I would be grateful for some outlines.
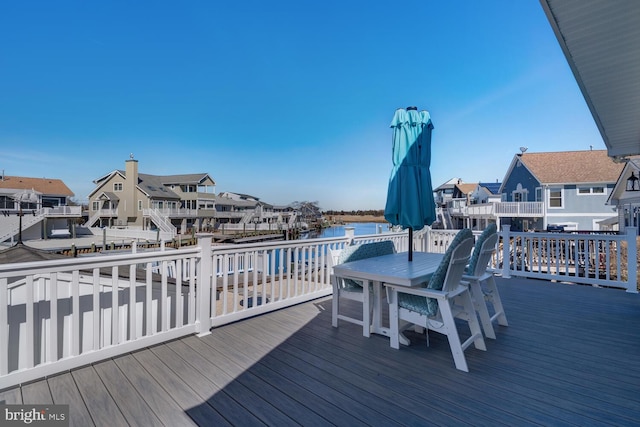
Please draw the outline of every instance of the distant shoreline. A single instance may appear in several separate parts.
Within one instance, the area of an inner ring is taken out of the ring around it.
[[[384,217],[385,216],[363,215],[328,215],[324,218],[335,223],[388,223]]]

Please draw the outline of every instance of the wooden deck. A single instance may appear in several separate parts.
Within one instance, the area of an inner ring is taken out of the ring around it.
[[[446,338],[431,332],[431,346],[427,349],[424,337],[410,332],[412,346],[391,350],[387,337],[362,338],[360,327],[342,322],[338,330],[331,327],[331,298],[325,298],[214,329],[211,335],[201,338],[191,336],[1,392],[0,403],[69,403],[71,425],[83,426],[158,425],[176,426],[189,425],[319,425],[509,425],[590,425],[640,425],[640,295],[622,291],[515,278],[498,282],[510,327],[497,327],[497,340],[487,340],[488,351],[466,350],[470,373],[455,370]]]

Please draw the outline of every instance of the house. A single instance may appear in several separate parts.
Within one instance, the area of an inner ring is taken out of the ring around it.
[[[96,187],[89,195],[89,216],[88,227],[117,227],[146,230],[159,230],[169,234],[170,238],[175,237],[176,233],[184,234],[194,230],[199,230],[213,226],[215,221],[215,181],[206,173],[199,173],[176,175],[155,175],[140,173],[138,169],[138,161],[132,157],[125,162],[125,170],[115,170],[95,180]]]
[[[70,235],[75,232],[75,223],[82,218],[82,207],[69,205],[74,194],[62,180],[50,178],[40,178],[16,176],[9,176],[2,173],[0,177],[0,242],[15,238],[24,239],[36,239],[47,238],[56,233]]]
[[[277,206],[262,201],[257,197],[241,193],[225,192],[221,192],[216,199],[216,216],[219,229],[226,231],[259,230],[285,230],[293,227],[295,222],[298,217],[296,210],[289,206]]]
[[[455,185],[464,183],[461,178],[452,178],[444,183],[433,190],[434,194],[435,204],[441,206],[445,206],[446,204],[453,196]]]
[[[451,218],[452,229],[461,229],[469,226],[468,221],[466,221],[466,207],[472,204],[472,195],[478,186],[478,183],[463,183],[461,179],[458,183],[454,184],[451,198],[446,203],[447,212]]]
[[[617,224],[620,232],[625,233],[627,227],[635,227],[640,231],[640,156],[631,156],[625,164],[613,189],[609,196],[607,203],[615,207],[617,214],[608,220],[612,224]]]
[[[615,162],[608,156],[606,150],[577,151],[529,153],[525,152],[515,155],[504,178],[500,191],[503,202],[495,204],[496,210],[492,213],[501,224],[510,224],[513,230],[544,230],[550,227],[558,227],[567,230],[599,230],[598,222],[610,217],[616,213],[607,201],[621,173],[623,165]]]
[[[449,229],[454,228],[453,219],[449,211],[448,206],[453,198],[453,195],[456,185],[463,184],[462,178],[452,178],[439,186],[433,190],[434,200],[436,207],[436,220],[432,225],[433,228],[440,228]]]
[[[483,229],[491,222],[496,222],[496,218],[492,215],[488,214],[488,207],[493,207],[493,203],[498,203],[502,200],[502,196],[499,191],[502,183],[496,182],[497,183],[455,184],[452,198],[447,202],[445,215],[450,217],[453,228],[460,229],[465,227],[477,230]],[[482,205],[482,207],[476,207],[476,205]]]
[[[496,202],[500,202],[502,197],[500,192],[501,182],[496,182],[494,183],[479,183],[471,194],[470,199],[471,197],[472,204],[478,204]]]

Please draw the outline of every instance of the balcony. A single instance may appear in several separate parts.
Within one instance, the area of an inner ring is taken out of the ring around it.
[[[497,328],[497,340],[487,340],[487,352],[470,348],[466,353],[470,373],[456,371],[446,339],[431,333],[429,348],[423,336],[410,332],[411,346],[393,350],[385,336],[362,337],[361,327],[340,322],[340,329],[331,328],[330,268],[326,261],[327,250],[348,244],[350,237],[240,245],[211,245],[211,238],[201,237],[198,247],[133,253],[0,265],[0,341],[11,343],[0,347],[0,403],[68,404],[73,425],[183,425],[312,424],[363,425],[488,424],[521,425],[525,424],[630,425],[640,418],[640,340],[637,333],[640,323],[635,263],[625,268],[620,253],[636,258],[635,230],[627,236],[600,236],[547,233],[511,233],[505,228],[495,262],[504,266],[497,280],[511,326]],[[437,230],[414,234],[416,250],[444,251],[456,231]],[[399,252],[407,249],[407,233],[387,233],[353,238],[360,242],[391,239]]]
[[[455,370],[447,341],[434,333],[427,348],[424,337],[409,333],[412,345],[395,351],[384,336],[362,337],[360,326],[342,323],[338,329],[331,328],[331,303],[330,296],[213,329],[211,334],[201,338],[192,335],[118,356],[54,376],[0,392],[0,403],[69,403],[71,425],[292,425],[634,425],[640,418],[640,338],[640,300],[637,295],[615,290],[523,279],[498,279],[498,284],[511,326],[497,328],[497,340],[487,340],[487,352],[471,349],[466,352],[470,373]]]
[[[488,218],[505,217],[542,217],[544,214],[544,209],[543,202],[497,202],[493,203],[470,205],[466,207],[466,216],[484,217]]]

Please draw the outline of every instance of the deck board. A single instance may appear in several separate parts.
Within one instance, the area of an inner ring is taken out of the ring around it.
[[[3,391],[0,391],[0,404],[22,404],[23,402],[22,398],[21,389],[16,387],[16,388],[7,389]]]
[[[135,399],[140,396],[148,406],[153,414],[159,419],[162,425],[179,426],[195,425],[192,420],[184,411],[167,391],[145,370],[144,366],[137,361],[133,355],[127,355],[114,359],[115,363],[137,392]],[[147,425],[156,423],[151,418],[144,423]],[[129,394],[128,399],[133,398]]]
[[[95,364],[95,369],[97,374],[107,390],[127,420],[136,425],[145,425],[145,423],[158,424],[161,422],[143,397],[138,394],[135,388],[124,373],[118,367],[115,360],[120,359],[118,358]],[[148,394],[149,401],[153,402],[156,395]]]
[[[118,426],[123,426],[128,424],[127,420],[108,391],[92,365],[72,371],[72,375],[82,397],[82,401],[90,415],[94,425],[101,426],[105,425]],[[71,401],[70,404],[77,405],[81,403]],[[129,423],[134,423],[130,418]]]
[[[47,382],[38,381],[27,384],[23,386],[22,391],[23,400],[25,404],[53,404],[53,399]]]
[[[640,295],[617,290],[513,278],[497,280],[509,321],[509,327],[496,326],[497,340],[486,340],[487,352],[469,348],[466,352],[470,373],[456,371],[446,338],[431,331],[429,348],[423,335],[408,332],[412,345],[393,350],[385,336],[362,337],[361,326],[340,322],[340,328],[331,328],[331,298],[324,298],[217,328],[205,337],[189,336],[1,392],[0,403],[40,402],[71,403],[72,425],[251,425],[368,425],[381,426],[404,425],[591,425],[640,425]],[[348,301],[342,307],[357,315],[361,308]]]
[[[208,405],[200,405],[202,399],[181,377],[172,370],[168,370],[167,367],[157,355],[150,351],[140,351],[133,354],[137,360],[163,389],[174,399],[181,409],[187,411],[189,416],[193,418],[196,423],[201,425],[209,422],[217,426],[230,425],[215,409]]]
[[[48,379],[49,386],[52,396],[54,404],[69,404],[69,402],[77,402],[79,404],[69,405],[69,414],[70,426],[76,426],[80,427],[90,425],[93,423],[90,415],[86,407],[83,403],[83,399],[71,374],[69,373],[59,374]]]

